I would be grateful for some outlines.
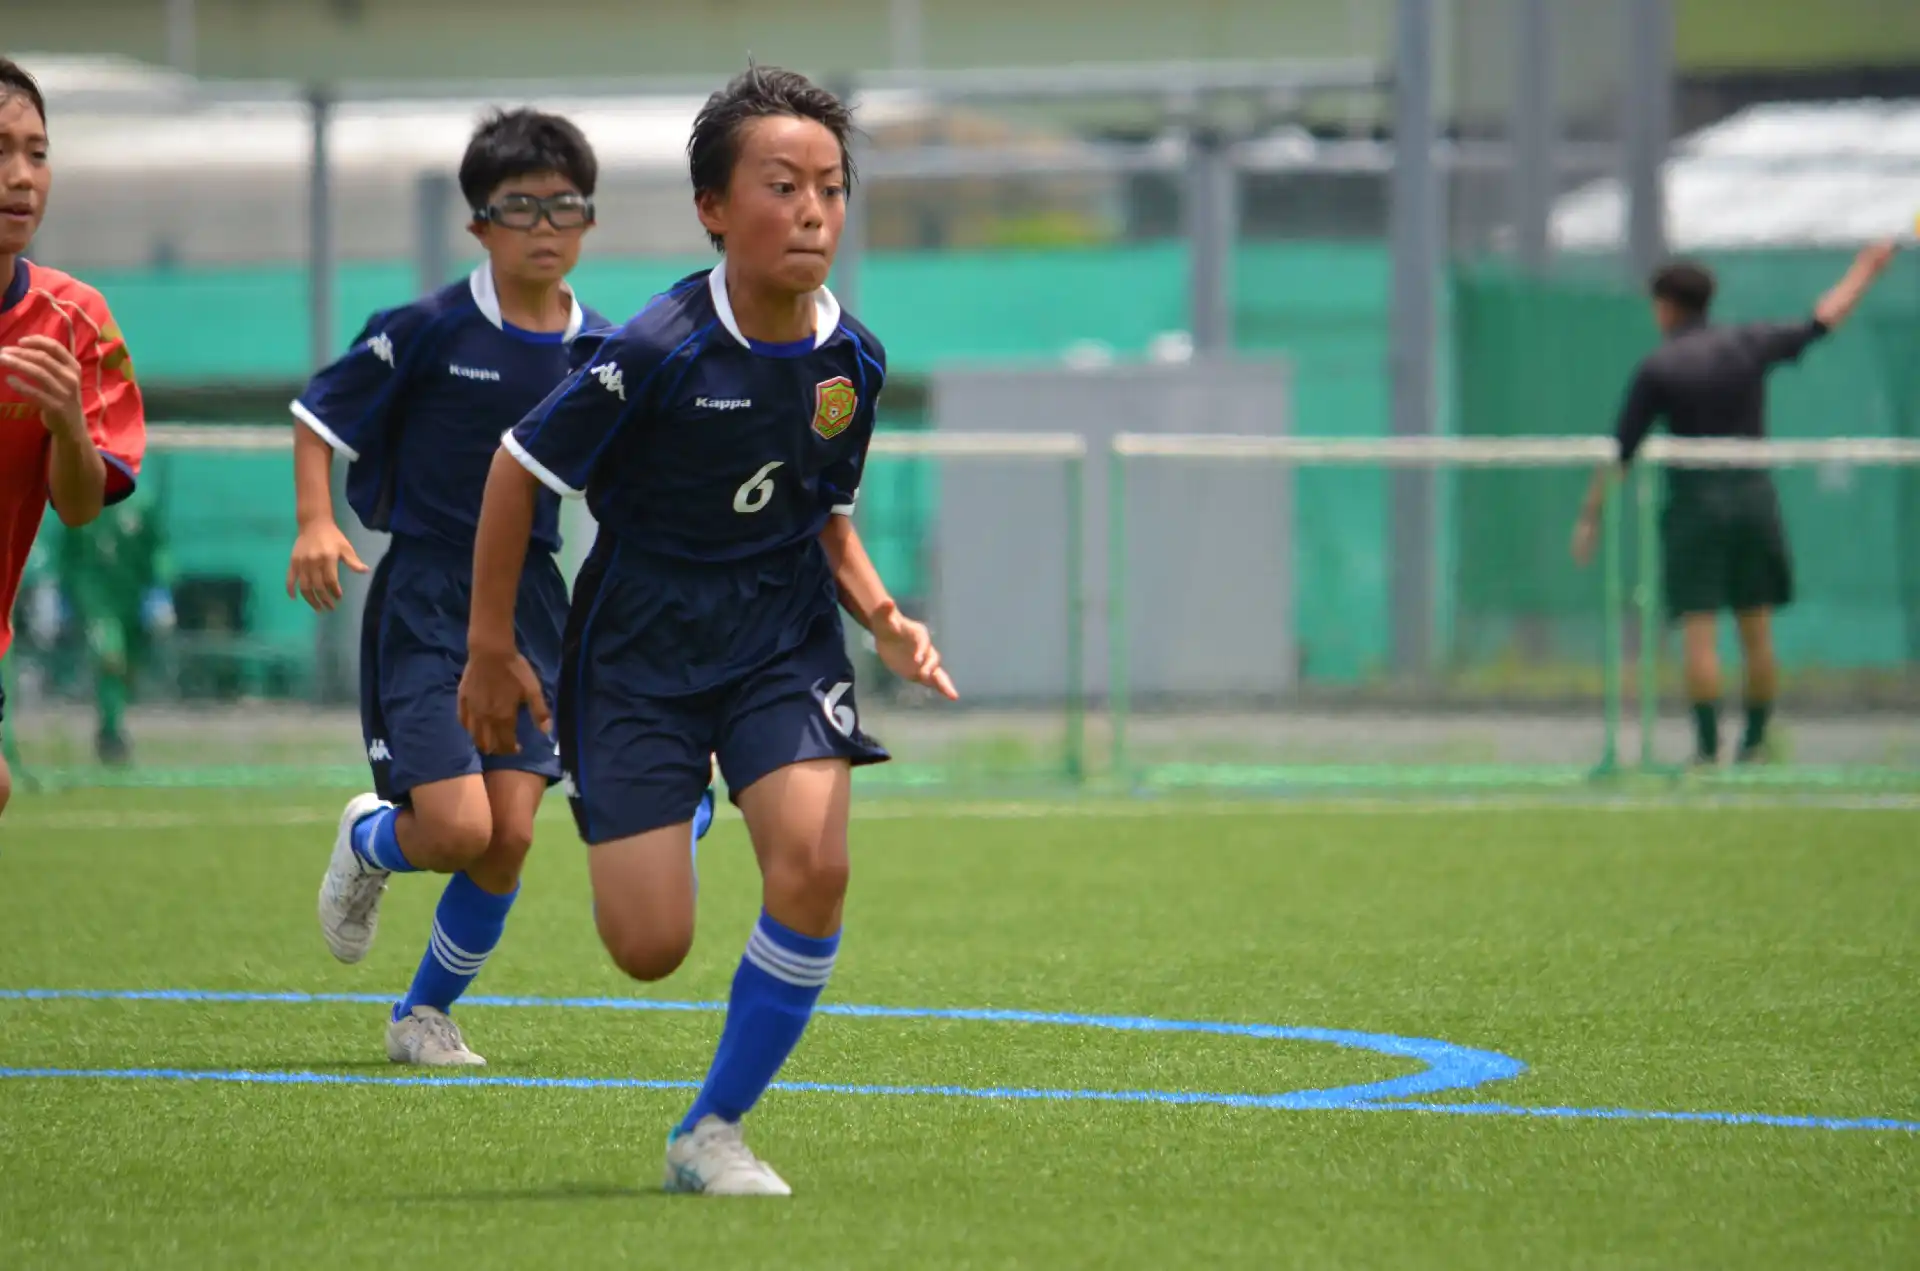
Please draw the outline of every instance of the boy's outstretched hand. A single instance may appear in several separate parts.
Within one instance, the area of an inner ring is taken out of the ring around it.
[[[458,687],[458,713],[461,724],[471,736],[482,754],[509,755],[518,753],[518,714],[524,704],[541,732],[551,733],[551,718],[538,677],[525,656],[516,650],[508,656],[470,653]]]
[[[959,695],[950,677],[942,665],[940,653],[933,644],[926,625],[905,616],[891,599],[883,602],[873,614],[870,627],[880,659],[889,669],[906,680],[931,687],[950,700],[958,700]]]

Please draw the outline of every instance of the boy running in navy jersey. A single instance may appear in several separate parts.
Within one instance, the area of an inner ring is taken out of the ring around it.
[[[558,699],[558,732],[575,818],[589,849],[597,928],[614,961],[636,980],[660,980],[682,963],[693,937],[695,879],[685,840],[708,781],[712,751],[744,816],[763,875],[763,908],[733,983],[726,1020],[705,1085],[667,1144],[666,1188],[712,1194],[789,1195],[788,1185],[744,1146],[739,1125],[797,1044],[836,958],[848,869],[847,833],[852,766],[885,760],[885,751],[861,729],[837,603],[873,634],[882,660],[899,675],[957,696],[924,627],[899,613],[864,551],[850,519],[887,366],[881,344],[826,290],[851,178],[846,107],[798,74],[753,68],[708,99],[688,145],[697,211],[723,260],[677,285],[622,328],[579,341],[576,373],[505,437],[489,477],[478,537],[461,713],[482,753],[505,754],[524,744],[515,724],[528,709],[543,717],[548,688],[524,639],[516,646],[512,611],[526,544],[545,491],[587,499],[602,530],[575,588]]]
[[[347,500],[366,527],[392,533],[391,546],[374,572],[363,618],[360,667],[363,734],[376,789],[347,803],[317,905],[322,931],[334,957],[349,963],[364,957],[375,935],[378,904],[391,873],[420,870],[450,874],[415,981],[391,1012],[386,1047],[392,1061],[430,1065],[479,1065],[448,1012],[496,947],[515,896],[539,801],[560,770],[556,746],[525,711],[514,725],[518,753],[482,756],[459,721],[456,696],[466,648],[473,540],[486,476],[501,433],[541,401],[570,370],[569,347],[583,330],[607,325],[580,305],[564,281],[594,220],[595,156],[580,130],[563,118],[524,109],[486,119],[470,141],[458,177],[472,215],[470,230],[489,256],[471,276],[411,304],[374,315],[343,357],[320,372],[294,404],[299,528],[287,584],[320,611],[339,601],[338,562],[366,571],[334,519],[329,486],[333,452],[348,459]],[[558,674],[567,593],[553,556],[559,548],[557,499],[544,497],[521,528],[521,551],[533,547],[534,561],[508,600],[507,620],[547,692]]]

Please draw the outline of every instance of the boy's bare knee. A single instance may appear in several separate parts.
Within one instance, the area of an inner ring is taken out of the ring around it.
[[[492,828],[491,838],[485,850],[485,858],[491,863],[510,865],[516,872],[529,853],[533,840],[533,827],[530,821],[515,820],[509,821],[498,821]]]
[[[491,820],[483,807],[476,812],[464,810],[453,817],[436,820],[420,819],[419,826],[428,842],[433,863],[449,871],[467,868],[486,857],[495,832]]]
[[[686,824],[661,827],[631,836],[594,845],[589,850],[589,871],[593,888],[595,925],[603,944],[616,966],[637,981],[654,982],[672,974],[684,961],[692,945],[695,923],[695,887]]]
[[[531,823],[511,824],[495,823],[491,840],[481,857],[466,867],[466,873],[485,890],[502,895],[509,893],[518,884],[533,838]]]
[[[633,931],[603,931],[603,940],[613,960],[623,973],[638,981],[655,982],[667,978],[683,963],[691,948],[691,934],[683,936],[676,932],[661,932]]]
[[[812,843],[805,848],[784,851],[769,864],[764,878],[770,900],[775,900],[782,911],[808,916],[816,926],[837,914],[847,892],[850,878],[850,864],[845,848]]]

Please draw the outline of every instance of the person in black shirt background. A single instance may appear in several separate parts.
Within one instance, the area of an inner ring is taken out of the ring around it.
[[[1777,677],[1770,614],[1793,600],[1793,570],[1775,486],[1765,469],[1674,468],[1670,472],[1661,526],[1665,607],[1682,624],[1685,682],[1695,719],[1697,765],[1718,763],[1718,709],[1721,689],[1717,650],[1718,614],[1732,609],[1737,621],[1743,659],[1746,727],[1737,756],[1743,763],[1764,759]],[[1639,363],[1616,424],[1619,459],[1595,472],[1572,536],[1575,561],[1584,566],[1592,557],[1606,482],[1624,471],[1655,424],[1664,418],[1672,435],[1689,438],[1760,438],[1764,436],[1765,378],[1771,367],[1796,360],[1807,347],[1840,326],[1893,258],[1895,243],[1885,240],[1862,249],[1844,276],[1819,301],[1807,321],[1713,325],[1708,319],[1715,287],[1712,272],[1697,264],[1676,261],[1655,272],[1650,284],[1653,312],[1664,342]]]

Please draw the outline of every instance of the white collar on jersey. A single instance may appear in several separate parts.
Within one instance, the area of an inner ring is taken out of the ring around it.
[[[504,329],[504,321],[490,264],[484,262],[470,274],[469,285],[472,296],[478,308],[496,328]],[[584,324],[584,311],[572,289],[564,285],[571,307],[570,318],[562,339],[569,343],[577,336]]]
[[[724,327],[741,345],[750,347],[749,339],[741,332],[732,309],[725,284],[725,263],[724,258],[710,271],[708,284],[711,298],[720,321]],[[839,326],[841,315],[840,305],[829,289],[823,285],[813,293],[816,310],[816,329],[814,335],[814,346],[817,350],[828,341]]]

